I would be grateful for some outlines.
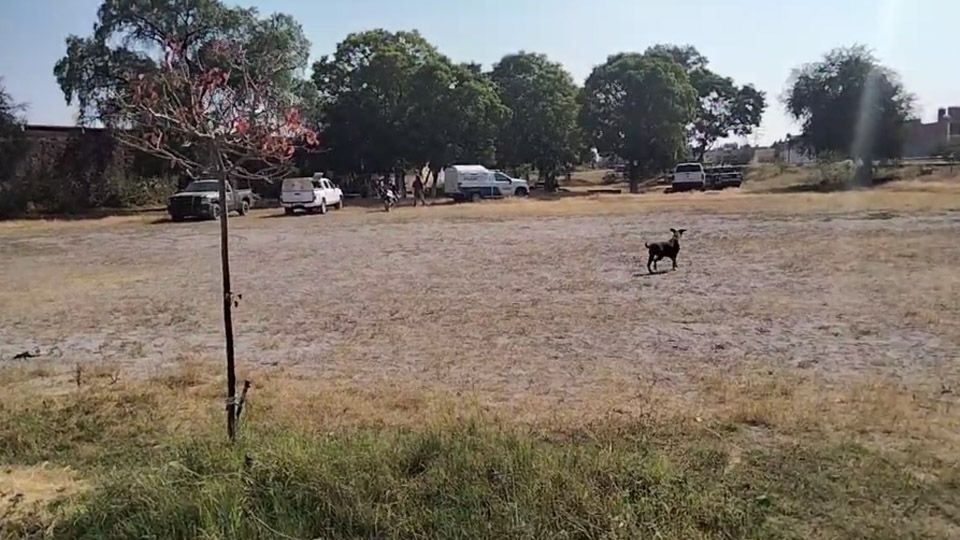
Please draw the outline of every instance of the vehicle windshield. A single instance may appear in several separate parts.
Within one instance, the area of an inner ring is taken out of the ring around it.
[[[184,192],[204,192],[219,191],[219,181],[215,180],[202,180],[193,182],[184,189]]]
[[[289,178],[284,180],[282,187],[282,191],[301,191],[310,190],[315,187],[319,187],[320,179],[298,178]]]

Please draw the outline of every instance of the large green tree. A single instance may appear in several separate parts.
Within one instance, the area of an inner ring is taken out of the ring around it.
[[[868,49],[862,46],[831,50],[820,61],[804,65],[795,71],[784,98],[787,109],[802,125],[801,141],[804,146],[818,154],[830,153],[848,156],[859,162],[858,175],[861,181],[868,181],[873,159],[898,157],[901,153],[905,135],[905,123],[912,115],[913,96],[906,91],[896,73],[881,65]]]
[[[130,99],[127,73],[145,74],[157,71],[170,57],[160,51],[182,51],[191,74],[198,75],[213,64],[215,55],[211,48],[214,43],[228,42],[241,45],[248,74],[254,74],[258,80],[269,80],[277,90],[293,92],[298,87],[297,72],[307,65],[310,45],[298,23],[288,15],[276,14],[261,19],[256,10],[228,6],[219,0],[104,0],[99,10],[92,35],[85,37],[70,35],[66,41],[66,55],[55,65],[54,72],[68,103],[77,103],[81,123],[100,122],[110,125],[116,122],[122,101]],[[234,79],[230,84],[239,85],[243,82]]]
[[[509,116],[509,111],[501,102],[491,81],[484,77],[474,65],[455,65],[446,58],[438,56],[421,65],[412,75],[406,110],[406,159],[419,169],[428,165],[435,185],[440,169],[455,162],[492,163],[495,159],[497,133],[504,120]]]
[[[707,151],[720,139],[731,136],[747,136],[760,125],[766,105],[766,95],[751,85],[737,86],[731,78],[720,75],[708,69],[708,59],[695,48],[689,45],[680,46],[665,44],[659,44],[648,49],[646,54],[661,55],[672,59],[684,67],[698,96],[698,104],[695,118],[691,126],[690,135],[698,162],[702,161]]]
[[[577,120],[578,116],[577,89],[570,74],[558,63],[549,61],[545,55],[521,52],[506,56],[493,67],[490,77],[495,83],[500,99],[512,112],[508,121],[504,122],[499,134],[498,155],[500,164],[511,167],[529,164],[536,168],[548,189],[556,188],[556,174],[560,169],[578,158],[580,142]]]
[[[440,53],[417,32],[394,32],[378,29],[348,35],[337,47],[333,56],[324,56],[314,64],[312,78],[319,92],[325,144],[329,146],[333,159],[342,168],[361,173],[390,171],[403,166],[404,158],[409,150],[407,119],[414,74],[428,63],[439,61]]]
[[[685,151],[687,140],[687,126],[693,121],[697,105],[697,95],[683,67],[671,59],[655,54],[622,53],[609,57],[604,64],[596,67],[588,78],[581,95],[581,122],[588,139],[603,153],[613,153],[628,161],[631,193],[638,191],[638,181],[641,175],[653,173],[671,166]]]

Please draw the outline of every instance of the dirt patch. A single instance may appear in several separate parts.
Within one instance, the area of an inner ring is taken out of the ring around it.
[[[791,195],[707,194],[497,202],[381,212],[359,209],[294,219],[266,219],[268,211],[232,221],[234,284],[243,297],[235,316],[240,371],[281,370],[287,375],[315,377],[329,385],[479,395],[484,401],[533,415],[587,410],[630,399],[652,383],[680,394],[695,391],[698,378],[755,366],[811,372],[826,384],[838,384],[854,376],[882,376],[905,383],[932,386],[957,380],[960,332],[959,214],[960,200],[954,192],[891,190],[863,193]],[[174,373],[186,360],[219,363],[222,356],[218,230],[215,223],[155,224],[119,220],[113,224],[4,229],[0,262],[0,351],[5,358],[24,350],[59,348],[63,357],[44,359],[44,368],[69,374],[76,366],[115,365],[121,379]],[[686,227],[677,271],[651,276],[646,273],[644,242],[667,239],[671,227]]]
[[[21,519],[31,514],[42,512],[45,506],[52,501],[76,495],[84,489],[85,485],[71,469],[67,468],[40,465],[27,467],[19,466],[0,466],[0,521]]]

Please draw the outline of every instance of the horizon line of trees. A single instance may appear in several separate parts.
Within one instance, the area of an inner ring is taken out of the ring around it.
[[[92,35],[67,37],[65,55],[52,69],[68,103],[78,105],[80,123],[127,129],[137,123],[122,108],[131,101],[131,85],[123,83],[129,73],[151,73],[163,68],[164,59],[150,53],[158,48],[180,51],[201,63],[210,44],[228,42],[242,45],[244,68],[276,99],[297,107],[300,122],[317,134],[320,150],[297,149],[292,161],[304,171],[323,170],[357,178],[398,171],[426,171],[435,183],[439,171],[453,163],[480,163],[514,171],[535,171],[548,189],[556,188],[558,174],[590,159],[593,150],[625,160],[632,191],[641,177],[664,171],[680,160],[700,160],[721,139],[754,133],[768,104],[766,93],[710,70],[708,58],[691,45],[658,44],[639,52],[616,53],[594,68],[581,87],[563,66],[542,54],[522,51],[507,55],[485,72],[479,64],[454,62],[418,32],[376,29],[348,34],[331,53],[309,65],[310,43],[298,21],[286,14],[261,15],[255,9],[228,6],[219,0],[103,0]],[[781,98],[789,113],[799,121],[803,131],[794,141],[816,154],[836,154],[866,162],[899,155],[914,101],[894,72],[885,67],[863,45],[831,50],[819,61],[797,67]],[[0,132],[14,137],[6,127],[22,121],[22,110],[0,89]],[[9,189],[16,159],[4,159],[0,191]],[[201,76],[187,60],[184,77]],[[183,159],[201,159],[185,146]],[[9,154],[16,145],[2,143],[0,151]],[[242,83],[226,78],[226,88]]]

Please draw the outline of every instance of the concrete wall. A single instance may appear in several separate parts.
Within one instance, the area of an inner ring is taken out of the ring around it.
[[[909,123],[907,127],[907,134],[903,153],[904,157],[925,157],[932,156],[948,142],[950,122],[942,117],[936,123],[923,124],[919,119]],[[957,123],[960,124],[960,110],[958,110]]]

